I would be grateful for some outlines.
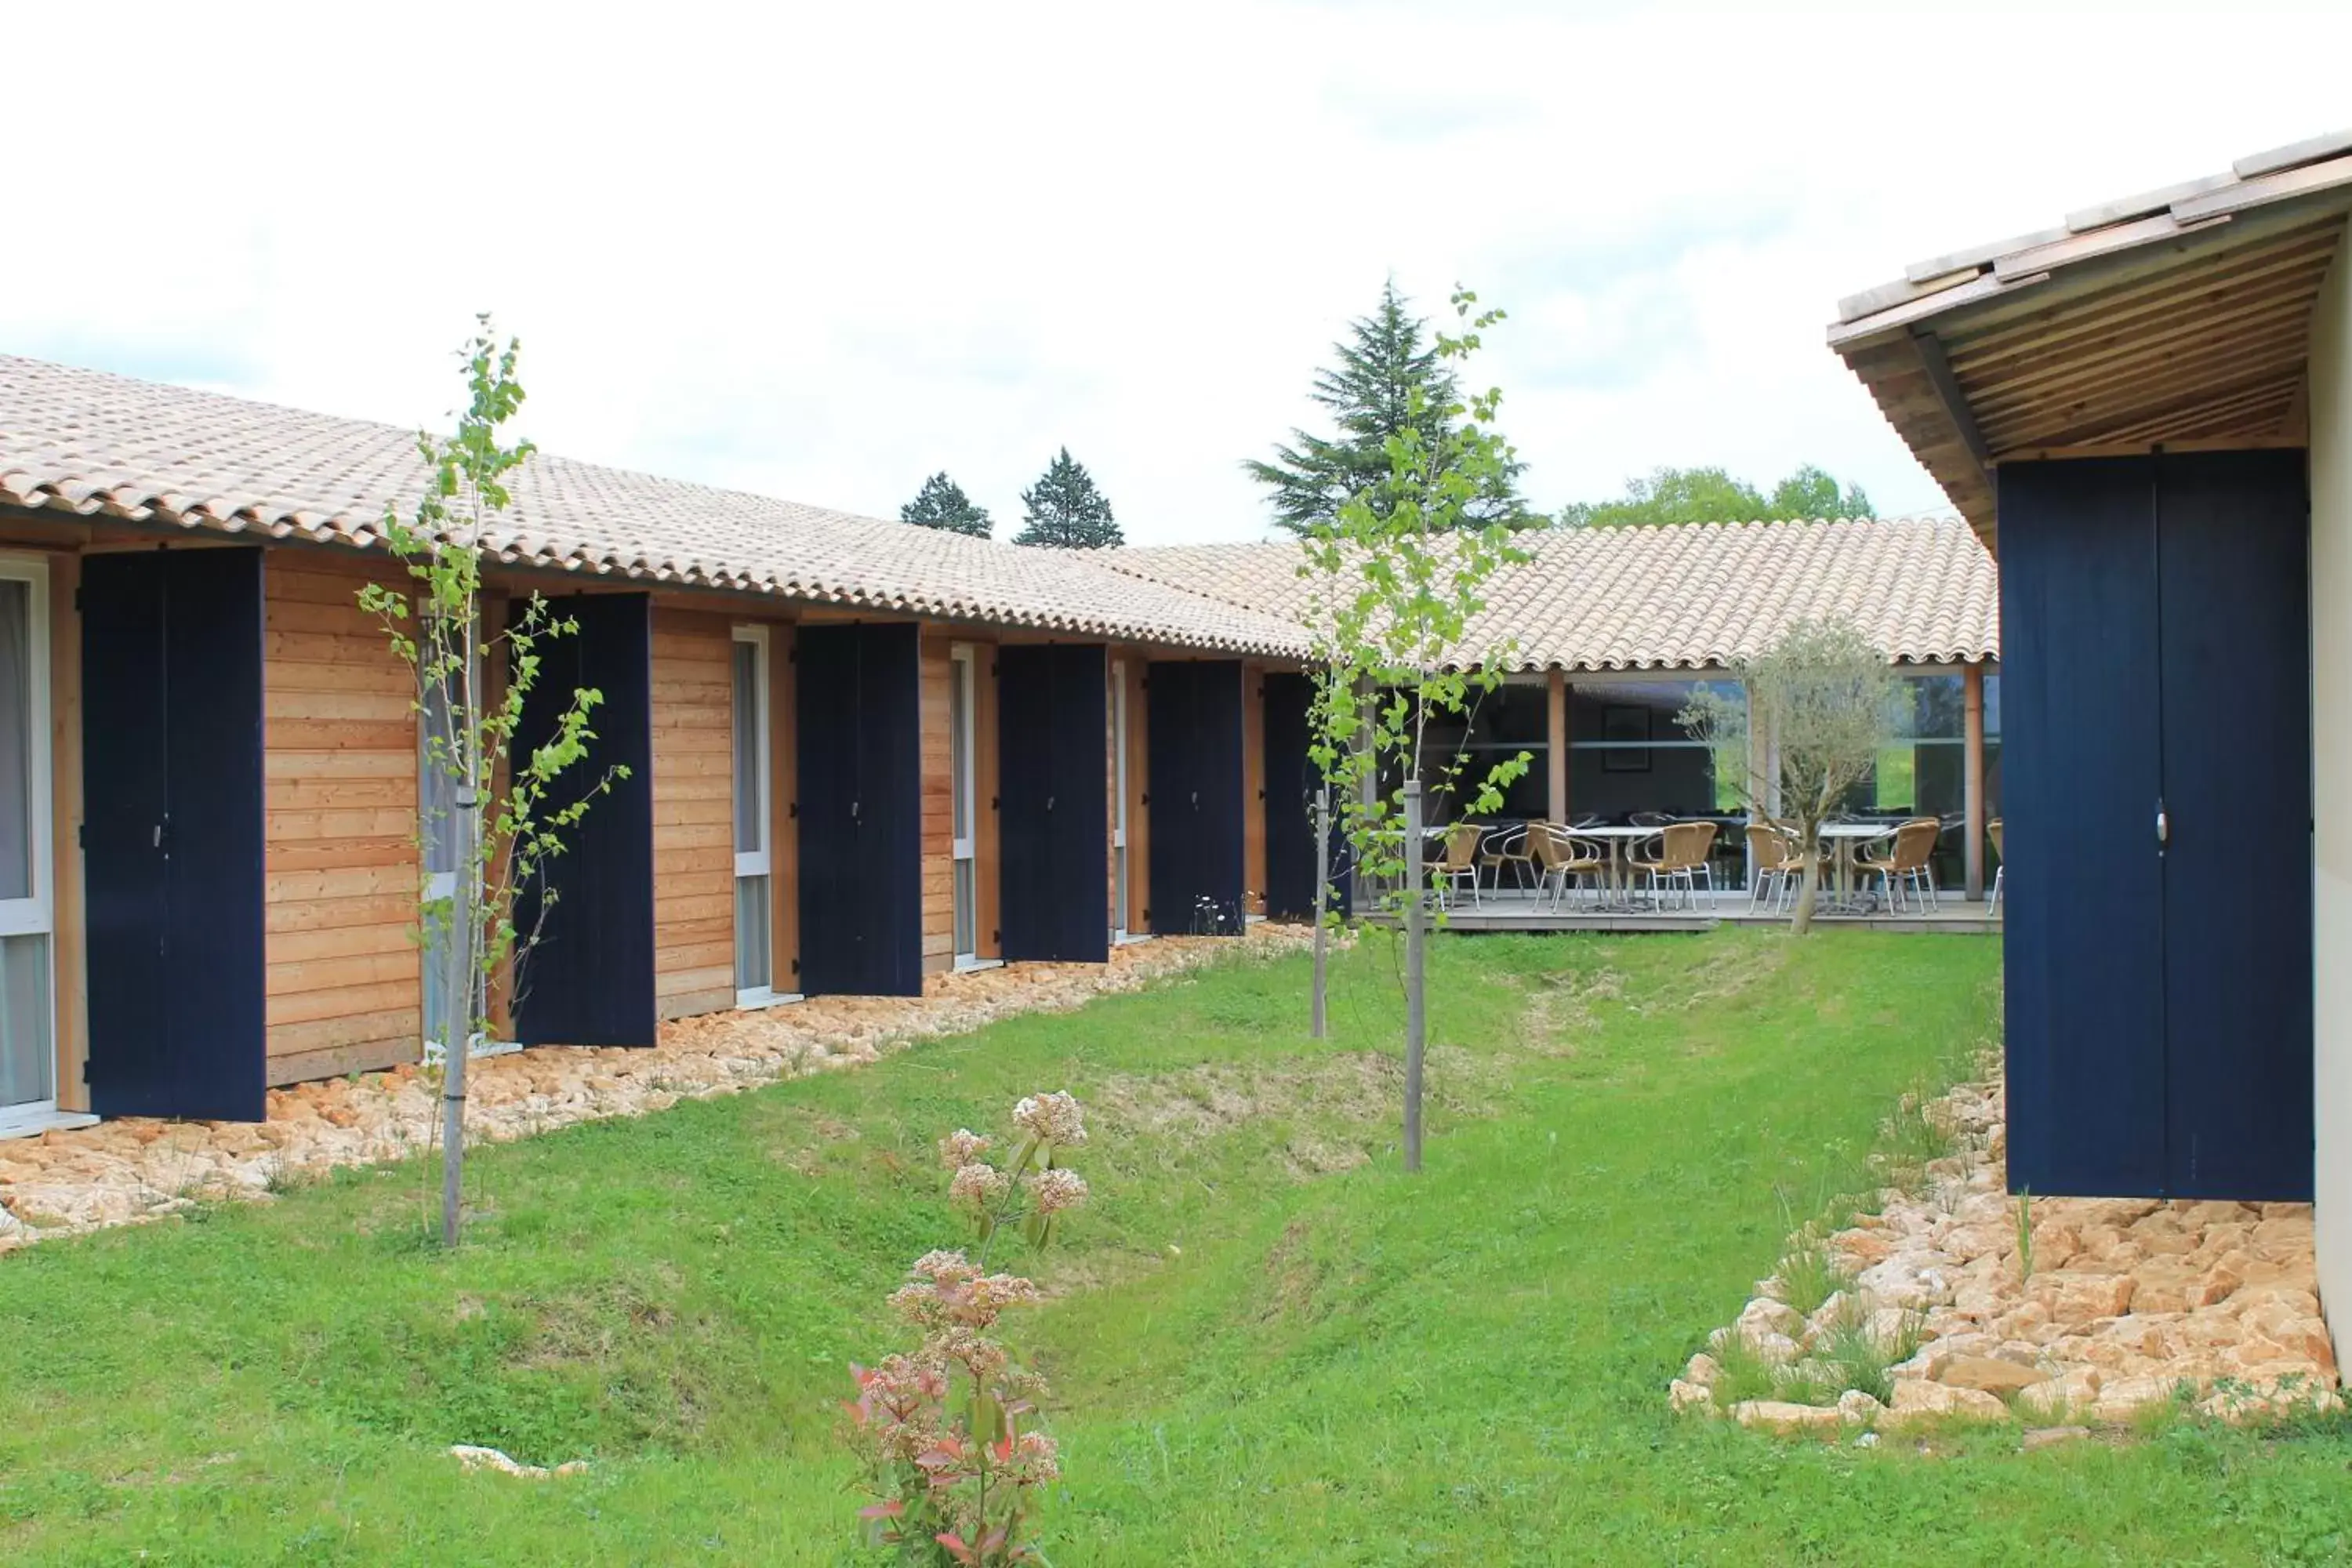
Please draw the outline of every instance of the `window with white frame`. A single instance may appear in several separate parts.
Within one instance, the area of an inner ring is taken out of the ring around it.
[[[773,984],[772,764],[769,644],[765,626],[735,627],[732,652],[732,788],[735,864],[735,973],[739,1005],[753,1005],[777,999]]]
[[[52,865],[49,843],[49,704],[47,565],[37,558],[0,558],[0,1123],[44,1117],[54,1109],[56,1094],[50,946],[52,939]]]
[[[958,965],[971,965],[977,958],[975,700],[975,649],[959,644],[951,649],[951,665],[950,727],[952,812],[953,901],[954,955]]]

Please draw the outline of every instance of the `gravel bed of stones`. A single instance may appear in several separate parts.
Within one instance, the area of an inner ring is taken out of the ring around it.
[[[862,1066],[915,1039],[966,1033],[1013,1015],[1074,1009],[1099,996],[1133,990],[1221,959],[1272,956],[1309,942],[1308,928],[1259,923],[1242,938],[1165,938],[1116,948],[1108,965],[1024,963],[929,977],[921,998],[835,997],[665,1022],[651,1049],[538,1047],[478,1058],[470,1065],[468,1140],[505,1142],[584,1121],[662,1110],[686,1099],[726,1094],[809,1073]],[[410,1157],[433,1146],[438,1108],[435,1090],[415,1066],[269,1090],[267,1121],[257,1124],[126,1119],[0,1142],[0,1254],[41,1239],[156,1218],[201,1202],[267,1196],[309,1174]]]
[[[2060,1198],[2029,1200],[2030,1272],[2018,1199],[2006,1194],[2004,1101],[2000,1079],[1958,1086],[1926,1110],[1954,1138],[1957,1153],[1928,1163],[1921,1192],[1883,1191],[1879,1210],[1822,1239],[1848,1287],[1807,1314],[1788,1303],[1784,1265],[1669,1387],[1673,1407],[1727,1415],[1753,1427],[1831,1434],[1950,1419],[2021,1420],[2035,1447],[2132,1421],[2152,1406],[2176,1403],[2231,1421],[2338,1405],[2338,1369],[2317,1296],[2310,1205]],[[1890,1402],[1849,1386],[1823,1405],[1818,1390],[1838,1380],[1821,1357],[1840,1324],[1863,1325],[1883,1346],[1916,1335],[1917,1352],[1888,1368]],[[1716,1395],[1726,1355],[1749,1352],[1793,1383],[1813,1385],[1815,1400],[1745,1399],[1726,1409]]]

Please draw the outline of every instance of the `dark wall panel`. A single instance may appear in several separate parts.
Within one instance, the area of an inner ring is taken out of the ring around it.
[[[2169,831],[2164,854],[2169,1194],[2173,1196],[2308,1200],[2313,1187],[2313,1039],[2307,513],[2301,452],[2181,454],[2162,458],[2159,506],[2165,803]]]
[[[517,1037],[524,1044],[651,1047],[656,1038],[652,799],[650,597],[641,594],[578,596],[556,602],[556,613],[577,622],[577,633],[542,637],[537,647],[543,659],[517,730],[515,755],[523,759],[554,736],[559,718],[579,689],[597,689],[604,699],[591,713],[586,755],[556,778],[542,815],[578,800],[613,768],[626,767],[630,775],[592,801],[580,821],[562,834],[565,851],[544,861],[541,875],[518,891],[516,923],[530,945],[519,968],[514,1016]]]
[[[255,1121],[264,1118],[267,1072],[263,838],[262,551],[224,549],[95,555],[85,561],[81,594],[90,1100],[97,1113]]]
[[[1008,961],[1107,962],[1108,951],[1107,910],[1108,768],[1106,650],[1098,646],[1011,645],[998,649],[1000,899],[1002,954]]]
[[[2160,1192],[2165,1175],[2162,881],[2152,834],[2160,771],[2152,463],[2142,458],[2002,465],[2000,484],[2006,876],[2004,888],[2010,1183],[2038,1194],[2134,1194]]]
[[[799,989],[806,994],[921,994],[921,815],[919,628],[906,624],[804,626],[798,631],[795,658],[801,962]]]
[[[1148,788],[1150,820],[1150,930],[1162,935],[1203,932],[1238,934],[1242,928],[1244,874],[1242,668],[1238,661],[1154,661],[1148,672]]]

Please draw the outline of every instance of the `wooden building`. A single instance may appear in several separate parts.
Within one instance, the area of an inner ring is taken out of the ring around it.
[[[1306,914],[1313,896],[1302,612],[1295,546],[1066,552],[1017,548],[538,455],[520,471],[488,565],[493,626],[541,594],[580,627],[552,643],[520,740],[531,744],[576,686],[601,690],[591,765],[628,767],[553,865],[540,943],[498,998],[500,1032],[526,1044],[651,1045],[661,1020],[830,993],[908,995],[952,968],[1018,961],[1102,962],[1115,943],[1165,933],[1236,933],[1255,916]],[[358,597],[365,584],[406,582],[379,534],[425,481],[412,433],[37,362],[0,358],[0,1133],[91,1114],[258,1118],[268,1086],[416,1060],[448,1006],[415,940],[419,892],[448,885],[438,778],[420,762],[433,716]],[[1621,685],[1632,705],[1720,666],[1796,615],[1849,613],[1873,628],[1906,671],[1979,689],[1996,645],[1989,563],[1958,523],[1762,524],[1546,539],[1493,590],[1517,648],[1507,708],[1557,759],[1535,816],[1613,742],[1579,739],[1580,716]],[[1740,593],[1692,594],[1692,580],[1741,584]]]

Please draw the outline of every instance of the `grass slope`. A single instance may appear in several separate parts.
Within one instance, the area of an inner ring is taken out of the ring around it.
[[[1304,1039],[1304,962],[1233,964],[1190,982],[916,1047],[875,1067],[485,1152],[483,1217],[454,1258],[422,1242],[419,1166],[354,1174],[259,1205],[0,1258],[0,1561],[850,1563],[851,1472],[833,1443],[845,1363],[897,1342],[877,1305],[911,1258],[953,1236],[930,1144],[954,1125],[996,1130],[1018,1093],[1066,1085],[1089,1104],[1097,1140],[1080,1163],[1097,1195],[1042,1275],[1059,1299],[1013,1329],[1059,1384],[1067,1475],[1045,1537],[1057,1564],[2334,1561],[2352,1548],[2351,1441],[2323,1431],[2280,1442],[2179,1426],[2154,1442],[2017,1454],[2013,1433],[1939,1445],[1937,1454],[1777,1443],[1664,1413],[1664,1381],[1776,1258],[1785,1215],[1845,1178],[1895,1096],[1983,1041],[1992,1028],[1999,951],[1979,938],[1724,931],[1703,939],[1453,939],[1436,950],[1429,1170],[1409,1182],[1392,1154],[1394,997],[1385,943],[1369,942],[1344,964],[1330,1043]],[[590,1475],[544,1486],[457,1474],[449,1442],[491,1443],[533,1462],[592,1457]]]

